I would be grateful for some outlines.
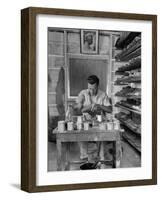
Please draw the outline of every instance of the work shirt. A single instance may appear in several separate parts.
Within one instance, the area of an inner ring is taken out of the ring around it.
[[[106,93],[100,90],[98,90],[97,94],[92,96],[90,94],[88,89],[84,89],[86,90],[82,90],[79,94],[77,99],[77,103],[81,104],[84,106],[82,107],[87,106],[93,104],[97,104],[106,106],[110,106],[111,105],[109,99],[109,98]]]

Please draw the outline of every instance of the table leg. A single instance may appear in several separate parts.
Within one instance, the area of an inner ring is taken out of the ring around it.
[[[61,163],[62,155],[62,145],[60,140],[57,140],[56,144],[57,142],[57,171],[61,171],[62,169]]]
[[[113,155],[113,165],[112,163],[114,169],[115,167],[115,162],[116,148],[116,142],[113,142],[112,157]]]
[[[66,145],[66,150],[65,154],[66,154],[65,166],[65,170],[69,170],[70,168],[70,162],[69,157],[70,147],[70,143],[68,142],[64,145]]]
[[[105,160],[104,155],[104,142],[102,142],[104,141],[100,142],[100,154],[99,157],[100,155],[100,160],[103,161]]]
[[[114,160],[114,167],[116,168],[120,168],[121,154],[121,141],[120,140],[116,140],[115,142],[115,146],[114,144],[115,148],[114,153],[115,151]]]

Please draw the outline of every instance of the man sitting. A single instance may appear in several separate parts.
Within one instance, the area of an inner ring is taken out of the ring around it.
[[[75,108],[82,112],[83,113],[87,113],[93,117],[94,116],[101,113],[103,114],[112,112],[112,107],[110,103],[110,100],[106,93],[100,90],[99,87],[99,78],[95,75],[92,75],[87,78],[88,83],[88,89],[82,90],[79,94],[77,99]],[[80,151],[80,159],[84,160],[88,160],[87,148],[88,143],[86,142],[81,142],[79,143]]]

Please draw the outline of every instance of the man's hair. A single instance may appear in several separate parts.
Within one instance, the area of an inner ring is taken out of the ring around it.
[[[92,85],[96,83],[98,87],[99,83],[99,79],[96,75],[92,75],[87,78],[88,83],[92,84]]]

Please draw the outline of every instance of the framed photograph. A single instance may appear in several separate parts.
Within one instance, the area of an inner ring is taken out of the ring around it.
[[[81,45],[82,53],[91,54],[97,54],[98,50],[98,31],[96,30],[81,30]]]
[[[157,16],[153,15],[75,10],[30,7],[21,10],[21,189],[28,192],[37,192],[117,187],[128,186],[151,185],[157,184]]]

